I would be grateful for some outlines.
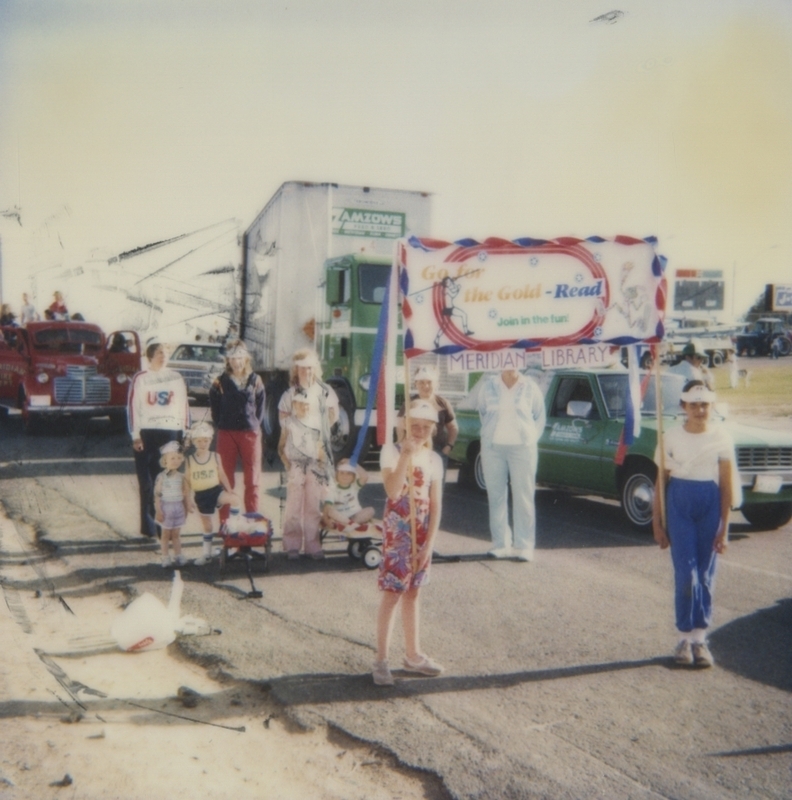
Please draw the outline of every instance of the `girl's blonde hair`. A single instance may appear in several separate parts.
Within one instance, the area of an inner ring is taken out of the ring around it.
[[[423,447],[432,448],[432,442],[437,430],[437,423],[433,422],[430,434],[425,442],[423,443]],[[410,402],[410,410],[419,406],[423,406],[428,402],[418,398]],[[405,414],[405,436],[407,431],[406,427],[407,419]],[[413,419],[411,416],[410,423],[412,423]],[[423,417],[419,417],[418,419],[423,419]]]
[[[225,350],[226,373],[231,374],[233,370],[230,360],[235,351],[239,351],[244,354],[245,360],[244,369],[245,377],[248,377],[252,372],[252,360],[245,344],[242,340],[236,339],[227,343]]]
[[[322,375],[321,368],[321,363],[315,350],[311,348],[301,348],[294,352],[290,369],[290,385],[298,385],[297,361],[310,360],[314,369],[314,375],[317,379],[321,379]]]

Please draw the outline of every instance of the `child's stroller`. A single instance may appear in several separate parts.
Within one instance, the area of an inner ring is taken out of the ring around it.
[[[346,526],[334,522],[329,524],[321,531],[320,536],[322,542],[331,535],[343,541],[347,541],[347,552],[350,558],[357,560],[361,560],[368,569],[376,569],[382,561],[382,524],[373,520],[368,523],[356,524],[352,523]]]
[[[273,532],[270,520],[258,513],[252,512],[243,514],[232,515],[220,528],[222,546],[219,556],[219,571],[221,575],[224,573],[227,563],[236,559],[244,559],[251,589],[247,597],[261,597],[262,593],[256,589],[253,580],[251,566],[252,560],[264,560],[263,571],[267,572],[269,568]]]

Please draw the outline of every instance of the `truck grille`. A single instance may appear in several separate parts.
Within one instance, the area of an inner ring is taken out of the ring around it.
[[[67,366],[66,376],[54,378],[54,398],[56,403],[60,405],[75,404],[103,404],[109,402],[111,393],[110,380],[105,377],[97,375],[96,366]]]
[[[203,370],[198,370],[178,369],[177,371],[183,378],[188,389],[205,389],[207,385],[207,379],[208,373]]]
[[[787,470],[792,469],[792,447],[737,447],[737,463],[739,471],[772,471],[782,469]]]

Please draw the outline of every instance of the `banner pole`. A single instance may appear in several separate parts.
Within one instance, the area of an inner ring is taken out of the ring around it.
[[[657,426],[659,457],[657,488],[660,494],[659,498],[660,508],[660,522],[664,531],[666,527],[665,469],[664,435],[661,374],[660,369],[661,355],[660,351],[661,345],[657,345],[656,354],[654,359],[656,402]]]
[[[413,573],[415,572],[417,564],[417,537],[415,507],[414,489],[413,480],[413,459],[411,454],[408,461],[408,486],[411,540],[411,564]],[[405,438],[410,436],[410,376],[409,359],[405,353],[404,358],[405,415]]]

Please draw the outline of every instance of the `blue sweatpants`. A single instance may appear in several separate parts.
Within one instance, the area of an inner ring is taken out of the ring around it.
[[[713,547],[720,520],[720,490],[717,484],[711,481],[696,481],[673,478],[669,481],[667,495],[667,526],[675,577],[675,605],[677,629],[681,632],[690,632],[695,628],[704,629],[709,626],[712,614],[712,600],[716,563],[716,554]]]

